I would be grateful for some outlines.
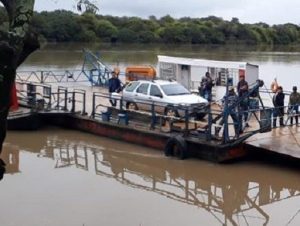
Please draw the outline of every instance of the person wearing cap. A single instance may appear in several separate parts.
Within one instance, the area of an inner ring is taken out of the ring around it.
[[[242,121],[242,117],[244,116],[245,126],[247,127],[249,126],[247,122],[248,120],[248,116],[249,102],[249,98],[247,97],[245,97],[247,95],[248,91],[248,83],[245,79],[245,75],[243,74],[242,73],[239,77],[239,81],[237,85],[237,90],[239,98],[241,98],[244,96],[244,98],[240,103],[240,109],[242,112],[242,113],[239,118],[240,118],[240,121]]]
[[[276,122],[278,116],[279,118],[279,120],[280,126],[284,126],[283,120],[284,114],[284,103],[285,93],[284,95],[282,86],[279,86],[274,96],[273,97],[273,104],[275,108],[274,107],[273,116],[273,127],[276,127]]]
[[[294,117],[297,125],[298,123],[298,118],[299,110],[298,110],[300,102],[300,95],[297,91],[297,86],[293,86],[293,91],[290,95],[289,102],[289,112],[291,115],[290,120],[290,124],[293,125],[293,119]]]
[[[112,71],[112,77],[109,79],[108,84],[109,92],[110,96],[110,100],[109,100],[112,106],[116,106],[116,104],[117,104],[115,99],[111,98],[112,97],[112,93],[117,92],[117,93],[121,91],[122,87],[121,86],[121,82],[118,77],[118,73],[117,75],[115,71]]]

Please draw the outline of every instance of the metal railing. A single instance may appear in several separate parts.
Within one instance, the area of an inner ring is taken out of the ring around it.
[[[208,140],[219,140],[225,143],[229,143],[242,140],[258,132],[267,132],[276,127],[273,123],[274,117],[283,118],[283,122],[280,126],[290,125],[289,120],[294,117],[296,122],[299,113],[290,110],[294,106],[284,106],[282,115],[275,114],[281,108],[264,107],[260,107],[257,98],[250,98],[249,105],[249,109],[243,111],[238,107],[232,112],[227,112],[228,120],[223,123],[225,112],[222,108],[216,106],[212,103],[206,107],[182,105],[167,105],[163,103],[155,101],[136,101],[133,106],[140,106],[137,108],[130,108],[130,101],[124,98],[120,95],[111,95],[107,93],[93,92],[92,97],[91,116],[92,119],[103,121],[110,123],[120,123],[120,113],[125,119],[125,125],[147,130],[155,130],[166,133],[179,133],[186,137],[196,137]],[[22,103],[36,111],[62,111],[87,115],[86,103],[87,95],[85,90],[79,89],[73,89],[61,86],[55,87],[44,84],[17,81],[18,96]],[[196,113],[206,115],[204,120],[198,118]],[[116,107],[111,105],[110,100],[117,101]],[[246,128],[246,124],[250,124],[251,128]],[[172,115],[169,114],[168,110],[172,110]],[[243,116],[247,114],[247,119]],[[230,128],[227,131],[226,127]]]
[[[60,83],[79,82],[89,82],[88,78],[85,75],[82,70],[76,70],[72,71],[68,70],[60,71],[62,70],[43,70],[39,71],[18,71],[16,75],[16,79],[20,81],[27,82],[42,83],[40,84],[49,83]]]
[[[79,107],[79,111],[82,115],[86,115],[86,91],[79,89],[71,89],[63,86],[53,87],[43,84],[28,82],[17,81],[16,86],[18,95],[21,105],[25,105],[35,111],[65,111],[75,113]]]

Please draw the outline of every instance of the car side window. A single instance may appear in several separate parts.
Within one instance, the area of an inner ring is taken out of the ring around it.
[[[150,96],[162,97],[162,94],[158,87],[155,85],[151,85],[150,92]]]
[[[139,82],[132,82],[127,85],[126,86],[125,91],[129,92],[133,92],[133,90],[141,83]]]
[[[142,84],[138,87],[136,92],[139,93],[147,95],[147,93],[149,85],[148,83],[144,83]]]

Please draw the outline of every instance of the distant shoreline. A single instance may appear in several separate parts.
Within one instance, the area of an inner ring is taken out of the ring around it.
[[[147,19],[135,17],[122,17],[97,15],[86,13],[80,15],[70,11],[60,10],[49,12],[35,12],[32,24],[34,29],[40,34],[41,40],[49,42],[86,42],[91,43],[95,42],[114,43],[136,43],[147,44],[152,43],[175,44],[209,44],[218,45],[231,44],[235,45],[240,44],[245,45],[295,45],[300,44],[300,26],[290,23],[271,26],[265,23],[246,24],[240,23],[238,18],[232,18],[232,20],[228,21],[216,16],[211,16],[203,18],[192,18],[186,17],[178,19],[173,18],[169,15],[159,18],[151,16]],[[7,21],[3,7],[0,10],[0,20],[3,22]]]

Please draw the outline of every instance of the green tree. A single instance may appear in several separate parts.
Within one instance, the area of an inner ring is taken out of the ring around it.
[[[8,29],[5,36],[2,36],[0,44],[0,153],[2,150],[2,145],[6,135],[6,125],[9,108],[10,96],[11,90],[15,79],[17,67],[34,51],[39,47],[37,36],[30,28],[30,23],[33,13],[34,0],[1,0],[2,3],[7,11],[9,24]]]
[[[133,43],[137,41],[138,39],[138,35],[134,31],[127,28],[121,28],[123,29],[119,30],[118,37],[119,41],[126,43]]]
[[[153,32],[149,31],[141,31],[143,32],[139,32],[139,37],[138,37],[140,42],[143,43],[153,43],[157,41],[156,35]]]
[[[6,135],[6,131],[7,117],[9,110],[11,90],[14,82],[15,81],[16,71],[19,65],[34,51],[39,48],[39,43],[37,33],[30,28],[35,0],[0,0],[4,7],[7,13],[8,23],[7,30],[2,34],[0,42],[0,152],[2,152],[3,143]],[[79,9],[82,4],[89,7],[89,1],[87,0],[77,2]]]
[[[97,21],[96,30],[96,35],[102,39],[109,40],[113,37],[118,33],[118,30],[110,21],[103,19]]]

